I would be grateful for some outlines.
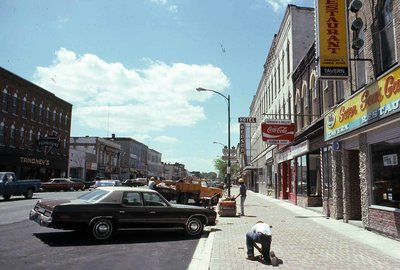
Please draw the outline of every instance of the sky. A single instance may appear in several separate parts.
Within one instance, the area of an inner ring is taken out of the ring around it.
[[[252,99],[256,92],[273,36],[277,33],[287,5],[313,6],[313,0],[106,0],[0,0],[0,20],[2,39],[0,54],[0,66],[19,76],[40,86],[73,105],[71,124],[71,136],[118,137],[130,137],[161,153],[163,163],[183,163],[188,171],[215,172],[214,161],[222,156],[222,147],[228,142],[228,126],[227,101],[224,97],[212,92],[197,92],[198,87],[214,90],[231,99],[231,145],[236,147],[239,142],[239,130],[238,117],[248,117]]]

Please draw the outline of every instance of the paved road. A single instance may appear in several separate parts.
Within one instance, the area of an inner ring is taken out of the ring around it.
[[[28,200],[16,197],[9,201],[0,200],[0,237],[1,241],[0,248],[0,269],[14,270],[59,269],[119,269],[161,269],[166,270],[187,269],[199,240],[187,238],[183,233],[175,231],[167,232],[118,232],[109,242],[99,243],[91,240],[85,234],[68,231],[62,231],[41,227],[28,219],[28,213],[39,198],[69,198],[77,196],[79,192],[56,192],[52,193],[36,193],[34,199]]]

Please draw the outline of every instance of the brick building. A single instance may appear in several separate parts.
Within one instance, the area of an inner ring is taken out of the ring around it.
[[[0,171],[14,171],[19,179],[28,179],[37,178],[43,181],[48,180],[53,177],[66,177],[68,168],[69,139],[70,135],[72,105],[56,96],[50,92],[4,69],[0,67],[1,100],[0,109]]]

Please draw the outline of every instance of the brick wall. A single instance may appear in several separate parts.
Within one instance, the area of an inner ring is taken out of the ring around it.
[[[400,238],[400,210],[392,211],[386,211],[381,209],[369,208],[369,224],[368,228],[370,229],[395,238]]]

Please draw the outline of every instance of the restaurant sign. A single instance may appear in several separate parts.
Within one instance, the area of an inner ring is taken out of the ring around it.
[[[346,1],[340,0],[317,0],[316,24],[317,28],[317,53],[319,78],[324,79],[345,79],[349,76],[347,41],[347,26],[346,5]]]
[[[294,125],[291,120],[283,119],[267,119],[261,125],[262,136],[262,140],[268,144],[279,145],[286,145],[294,140]]]
[[[343,103],[330,113],[328,113],[324,120],[324,137],[325,141],[329,140],[381,119],[400,111],[400,69],[398,68],[393,71],[379,80],[364,89]]]

